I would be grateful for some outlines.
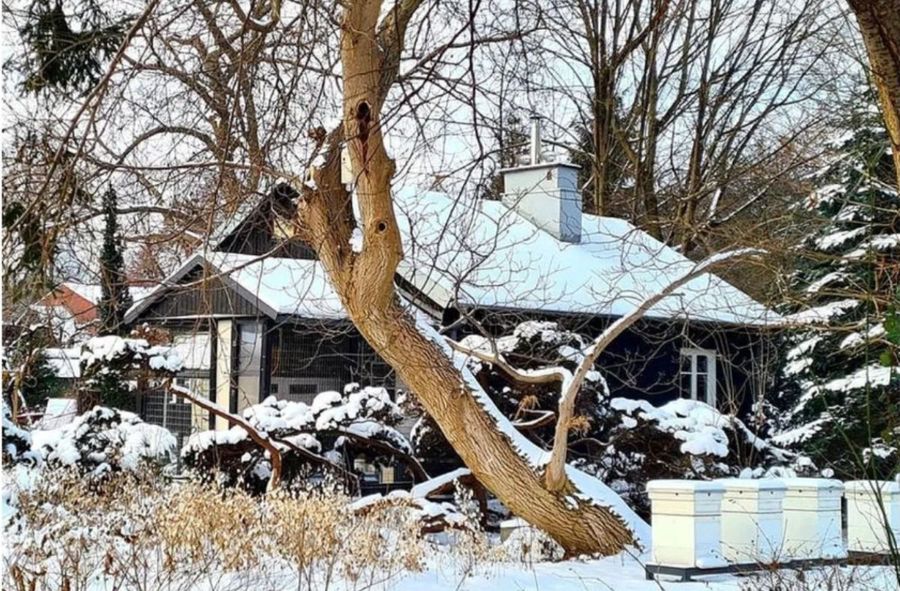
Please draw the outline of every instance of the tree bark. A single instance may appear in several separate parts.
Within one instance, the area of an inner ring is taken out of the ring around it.
[[[297,211],[303,237],[313,246],[345,308],[358,330],[412,391],[475,476],[515,513],[554,537],[570,555],[589,553],[615,554],[640,540],[625,522],[642,523],[624,504],[617,504],[614,511],[583,496],[571,482],[559,492],[547,489],[541,467],[535,465],[534,458],[515,446],[509,430],[513,429],[491,404],[467,370],[456,365],[453,356],[436,335],[427,336],[394,294],[394,275],[403,252],[391,196],[391,181],[395,168],[384,147],[380,124],[381,108],[397,72],[406,24],[421,0],[401,0],[378,28],[380,2],[360,0],[348,3],[343,16],[341,46],[344,92],[343,128],[326,136],[320,133],[326,164],[310,171],[313,182],[305,186]],[[344,137],[350,155],[359,207],[363,247],[356,253],[348,244],[356,226],[350,195],[341,183],[339,147]]]
[[[849,5],[854,12],[865,44],[875,85],[877,89],[884,119],[890,138],[898,189],[900,189],[900,0],[848,0]]]

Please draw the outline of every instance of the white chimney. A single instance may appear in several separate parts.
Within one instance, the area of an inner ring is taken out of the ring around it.
[[[504,188],[503,202],[535,225],[562,241],[578,243],[581,237],[582,219],[582,202],[578,187],[578,176],[579,166],[566,162],[542,162],[541,122],[539,117],[532,117],[531,135],[528,164],[502,169]]]

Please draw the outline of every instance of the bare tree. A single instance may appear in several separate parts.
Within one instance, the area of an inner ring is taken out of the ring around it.
[[[640,521],[604,486],[565,466],[570,409],[584,376],[607,344],[664,297],[720,259],[703,262],[600,335],[576,375],[565,380],[555,444],[547,464],[542,451],[528,445],[492,404],[443,339],[426,325],[417,322],[398,300],[393,279],[404,252],[391,193],[395,165],[385,149],[381,108],[396,77],[405,31],[420,2],[411,0],[396,5],[379,25],[379,3],[350,2],[342,18],[341,59],[343,74],[343,125],[330,133],[320,130],[322,162],[310,169],[310,181],[305,184],[298,212],[304,237],[314,247],[355,326],[413,392],[476,477],[515,513],[551,534],[571,554],[599,552],[609,554],[640,541]],[[355,183],[352,195],[340,180],[340,147],[345,143],[349,151]],[[354,198],[358,201],[360,217],[357,221],[352,204]]]
[[[546,92],[569,97],[579,124],[591,130],[589,143],[564,130],[560,131],[591,166],[587,186],[593,195],[593,209],[599,214],[627,216],[656,237],[688,251],[716,228],[740,219],[767,195],[766,190],[747,191],[743,181],[763,169],[772,180],[789,174],[807,161],[810,154],[795,149],[815,121],[808,108],[820,87],[812,77],[826,49],[810,43],[830,15],[814,0],[786,5],[738,0],[652,2],[645,0],[622,2],[575,0],[555,4],[545,16],[552,30],[542,54],[549,65],[539,72],[538,83]]]

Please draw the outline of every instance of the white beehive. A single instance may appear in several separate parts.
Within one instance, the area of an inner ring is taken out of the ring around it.
[[[501,541],[504,541],[510,537],[515,530],[532,527],[528,522],[523,519],[516,517],[502,521],[500,524],[500,535]]]
[[[683,567],[713,568],[726,565],[720,552],[720,509],[724,490],[721,484],[716,482],[676,480],[656,480],[648,483],[647,490],[651,502],[652,520],[652,563],[659,565]]]
[[[846,557],[847,553],[843,543],[841,517],[841,503],[844,487],[840,481],[821,478],[791,478],[782,480],[786,487],[783,508],[784,557],[797,560],[812,559],[833,559]]]
[[[845,492],[847,503],[847,528],[848,550],[852,552],[860,552],[886,554],[890,551],[887,533],[889,528],[893,533],[894,539],[900,543],[900,483],[886,481],[852,481],[845,484]]]
[[[722,505],[722,531],[721,535],[722,553],[729,562],[737,564],[767,564],[780,559],[783,540],[782,518],[782,504],[785,493],[785,485],[781,480],[773,479],[720,479],[725,489]]]

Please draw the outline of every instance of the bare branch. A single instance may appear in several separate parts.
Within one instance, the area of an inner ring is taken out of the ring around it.
[[[267,491],[273,491],[280,486],[282,467],[281,452],[269,438],[261,433],[246,420],[238,415],[231,414],[212,401],[195,395],[188,389],[173,383],[169,380],[166,390],[175,395],[183,398],[218,417],[222,418],[236,425],[245,430],[250,438],[269,453],[272,467],[272,473],[267,487]]]
[[[755,248],[742,248],[716,254],[698,263],[664,288],[644,300],[630,312],[619,318],[607,327],[591,344],[584,353],[584,357],[572,377],[563,382],[553,446],[545,474],[546,484],[552,490],[562,490],[566,485],[565,467],[568,445],[568,436],[569,424],[574,412],[576,397],[587,375],[593,368],[596,361],[609,344],[639,320],[652,308],[661,301],[692,280],[707,272],[716,266],[733,259],[761,255],[765,251]]]

